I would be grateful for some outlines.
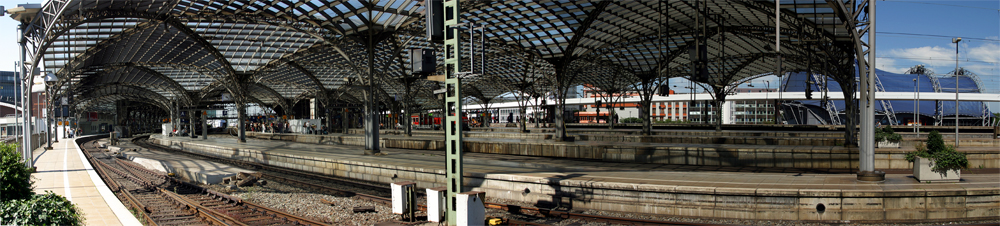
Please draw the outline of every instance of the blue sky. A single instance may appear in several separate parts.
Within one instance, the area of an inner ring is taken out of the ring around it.
[[[945,74],[954,70],[955,64],[955,45],[950,42],[953,37],[964,37],[959,47],[959,65],[977,74],[983,83],[983,91],[989,93],[1000,93],[1000,26],[1000,0],[962,1],[940,1],[884,0],[877,1],[876,34],[876,68],[900,74],[915,65],[924,65],[939,74]],[[776,77],[772,76],[753,81],[754,87],[764,87],[765,81],[776,84]],[[989,104],[992,112],[1000,112],[1000,103],[994,102]],[[672,79],[671,83],[676,85],[687,84],[686,79]]]
[[[960,49],[960,65],[976,73],[984,83],[983,88],[990,93],[1000,93],[1000,40],[1000,0],[960,1],[932,1],[891,0],[877,2],[877,31],[886,33],[877,33],[876,54],[879,58],[876,61],[876,68],[901,73],[911,66],[922,64],[941,74],[947,73],[953,70],[955,61],[954,55],[955,47],[951,42],[951,37],[963,37]],[[17,59],[16,22],[6,16],[0,19],[0,31],[5,31],[0,37],[0,49],[4,49],[6,54],[0,54],[0,70],[14,71],[14,63]],[[10,9],[25,1],[0,0],[0,4]],[[1000,103],[991,103],[991,109],[994,113],[1000,111]],[[764,88],[764,80],[770,80],[774,84],[773,78],[765,78],[755,82]],[[686,81],[675,80],[670,82],[676,85],[687,84]]]
[[[986,93],[1000,93],[1000,37],[1000,1],[877,1],[876,67],[883,70],[900,73],[915,65],[921,64],[933,69],[936,73],[943,74],[953,71],[955,66],[955,45],[951,41],[953,37],[964,37],[959,46],[959,65],[977,74],[983,83],[982,87]],[[992,112],[1000,112],[1000,103],[996,102],[989,104]]]

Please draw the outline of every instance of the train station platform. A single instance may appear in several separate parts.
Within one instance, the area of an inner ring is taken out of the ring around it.
[[[467,152],[464,156],[465,190],[484,191],[490,197],[532,203],[541,207],[563,209],[577,208],[680,216],[730,218],[764,220],[793,220],[835,222],[913,222],[1000,219],[1000,174],[993,172],[963,173],[961,183],[919,183],[909,174],[899,173],[887,174],[885,182],[875,183],[857,182],[855,174],[782,167],[686,165],[662,163],[608,162],[597,159],[571,158]],[[420,188],[445,186],[444,167],[445,157],[443,151],[383,148],[380,155],[363,155],[362,147],[342,144],[314,144],[276,140],[249,139],[245,144],[230,136],[212,136],[208,139],[154,135],[149,139],[155,143],[186,151],[226,158],[239,159],[322,174],[384,183],[412,181]]]
[[[65,197],[82,210],[86,225],[142,225],[119,200],[98,175],[92,166],[86,159],[74,138],[64,138],[52,144],[53,149],[47,150],[40,148],[34,151],[34,159],[37,170],[32,175],[34,182],[34,193],[43,193],[49,191]]]
[[[775,167],[847,172],[858,168],[858,148],[844,148],[842,132],[826,131],[757,131],[751,130],[718,132],[702,130],[655,130],[652,136],[640,136],[638,130],[574,129],[567,131],[568,136],[575,138],[575,142],[559,142],[551,140],[553,134],[543,129],[534,129],[528,134],[505,128],[490,128],[486,130],[463,131],[463,151],[470,153],[480,153],[598,160],[603,162],[644,163],[728,167]],[[380,147],[416,150],[444,150],[445,138],[442,131],[414,131],[413,136],[403,136],[399,130],[380,130]],[[247,138],[317,144],[364,146],[364,137],[359,130],[350,130],[348,134],[313,135],[309,134],[247,132]],[[959,151],[967,154],[970,167],[991,169],[1000,168],[1000,140],[981,137],[962,139]],[[882,170],[911,170],[913,165],[905,160],[906,152],[914,150],[913,145],[918,143],[922,144],[922,140],[906,139],[896,147],[875,149],[875,168]]]
[[[108,149],[121,158],[127,159],[136,163],[148,169],[168,174],[174,174],[181,178],[191,181],[203,184],[219,184],[223,182],[225,178],[231,177],[241,173],[253,174],[255,171],[229,165],[181,155],[174,155],[165,152],[143,148],[124,139],[113,145],[108,145]],[[105,138],[98,141],[106,143],[109,139]]]

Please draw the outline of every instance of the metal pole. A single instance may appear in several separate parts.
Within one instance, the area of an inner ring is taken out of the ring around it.
[[[380,153],[379,142],[379,128],[378,105],[375,98],[375,91],[376,87],[375,76],[374,56],[375,46],[373,30],[369,30],[367,50],[368,60],[367,64],[368,68],[368,79],[366,88],[367,92],[364,113],[365,146],[364,155],[373,155]],[[369,17],[372,17],[371,13],[369,13]]]
[[[207,112],[204,110],[203,109],[201,113],[202,131],[202,140],[207,140],[207,134],[208,136],[207,127]]]
[[[28,80],[33,69],[28,69],[25,63],[26,57],[26,41],[24,36],[26,24],[22,23],[19,27],[20,35],[18,38],[20,46],[21,68],[21,74],[19,74],[21,82],[21,97],[23,98],[21,103],[23,124],[22,125],[22,132],[23,156],[25,163],[28,167],[33,167],[33,160],[31,140],[31,122],[30,124],[31,110],[30,98],[31,90],[31,84]]]
[[[917,103],[916,94],[919,89],[918,90],[918,86],[919,85],[915,86],[914,97],[914,103],[915,101],[914,108],[914,119],[912,123],[914,123],[913,130],[913,132],[919,136],[916,126],[916,119],[918,116],[917,111],[918,113],[918,109],[916,103]],[[916,84],[918,80],[915,78],[913,80]],[[920,76],[918,75],[917,75],[918,77]]]
[[[780,116],[780,118],[776,118],[775,125],[783,121],[783,117],[781,105],[782,99],[781,87],[783,83],[782,83],[781,79],[782,73],[782,59],[780,49],[780,0],[775,0],[775,26],[776,30],[775,35],[775,53],[777,53],[776,62],[776,75],[779,77],[777,89],[779,93],[779,98],[776,107],[777,112],[776,116]]]
[[[860,83],[861,87],[861,107],[861,120],[860,124],[861,132],[860,148],[859,175],[868,175],[874,172],[874,110],[873,106],[875,90],[874,88],[875,68],[875,45],[876,41],[875,28],[875,1],[870,1],[868,9],[869,23],[868,27],[869,31],[868,36],[869,49],[867,64],[858,63],[858,67],[867,67],[867,73],[861,74],[861,79]]]
[[[955,143],[954,147],[957,148],[959,147],[959,88],[959,43],[962,39],[960,37],[952,39],[956,46],[956,63],[954,75],[955,77],[955,88],[956,86],[955,92],[956,96],[955,97]]]
[[[915,111],[916,115],[916,130],[917,136],[919,139],[919,128],[921,124],[920,123],[920,115],[919,111],[920,107],[919,108],[920,100],[919,76],[920,78],[919,74],[917,77],[917,81],[916,88],[917,86],[916,98],[917,100],[915,105],[917,110]]]
[[[443,112],[445,121],[443,127],[446,137],[446,180],[447,188],[445,205],[448,224],[457,224],[457,194],[463,192],[463,160],[462,156],[461,111],[462,105],[461,82],[458,74],[461,70],[461,62],[460,57],[461,47],[459,31],[457,27],[461,13],[459,0],[445,0],[443,4],[445,9],[452,11],[444,13],[457,16],[446,18],[444,22],[446,35],[444,45],[452,47],[445,49],[445,63],[450,70],[446,71],[444,107]],[[469,53],[474,55],[474,51]]]

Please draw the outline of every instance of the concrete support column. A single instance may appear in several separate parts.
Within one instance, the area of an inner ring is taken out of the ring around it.
[[[673,121],[677,119],[677,107],[674,102],[669,102],[667,106],[668,112],[670,119],[671,120]]]
[[[320,118],[320,113],[317,111],[319,110],[318,106],[318,102],[316,98],[313,98],[309,99],[309,115],[310,119],[316,119]]]

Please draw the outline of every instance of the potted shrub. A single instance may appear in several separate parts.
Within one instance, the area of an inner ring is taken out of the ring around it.
[[[958,182],[960,179],[960,170],[966,168],[968,163],[965,153],[957,152],[953,146],[946,146],[939,132],[935,130],[928,135],[928,140],[925,146],[915,145],[917,151],[906,153],[906,160],[913,163],[913,174],[915,179],[922,182]]]
[[[890,126],[886,126],[882,128],[875,130],[875,136],[874,138],[876,143],[876,147],[883,148],[890,148],[892,147],[899,148],[899,144],[903,137],[899,134],[894,133],[894,130]]]

